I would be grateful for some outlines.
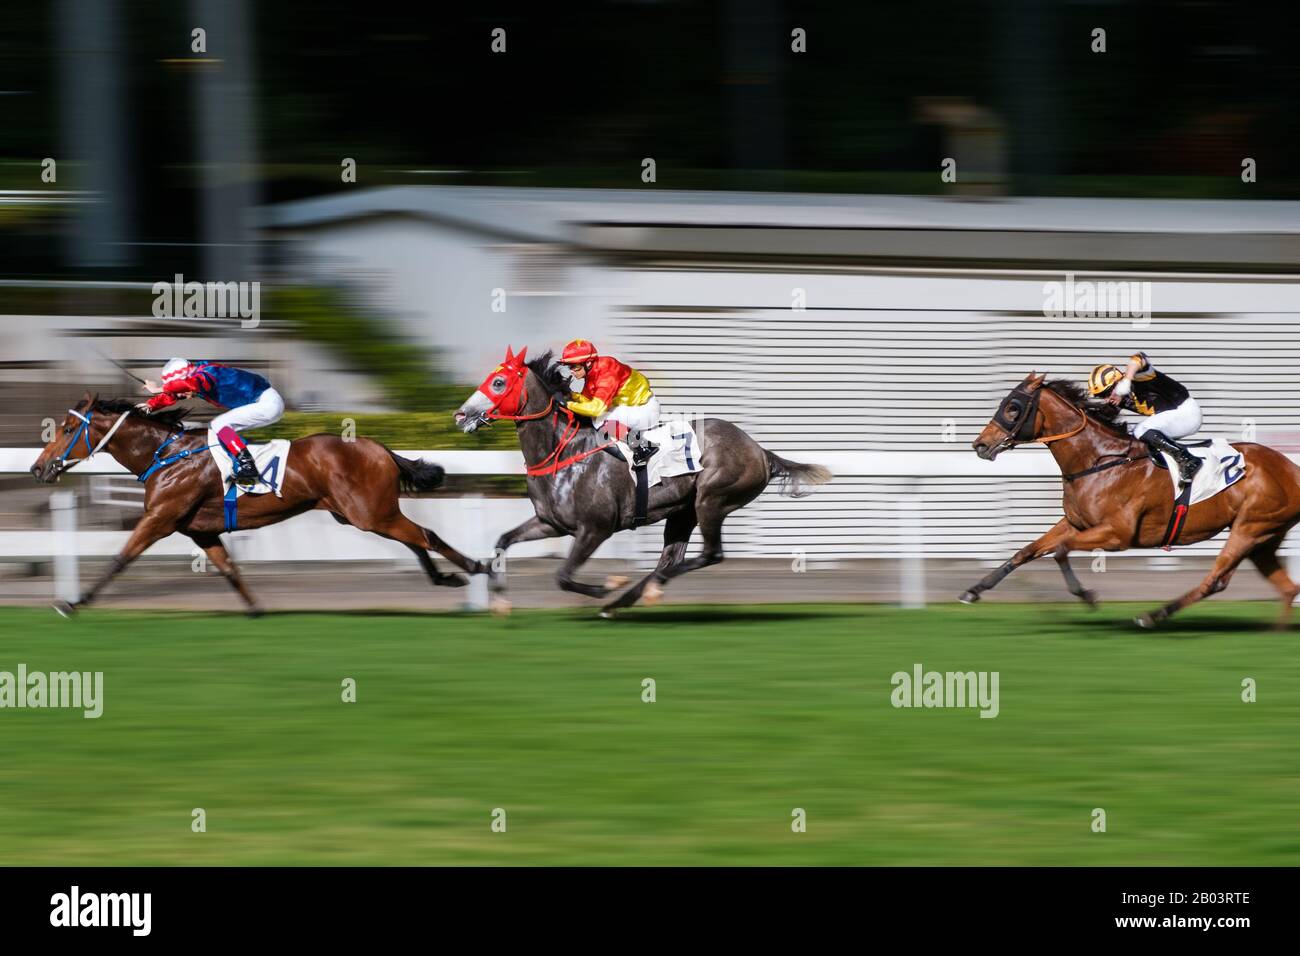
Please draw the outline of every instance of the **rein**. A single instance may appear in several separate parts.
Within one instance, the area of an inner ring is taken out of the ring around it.
[[[526,475],[532,477],[555,474],[562,469],[617,444],[612,440],[592,449],[564,458],[559,457],[577,435],[581,428],[574,413],[566,407],[555,409],[555,397],[551,396],[546,407],[537,413],[518,415],[510,415],[499,412],[497,408],[501,399],[490,409],[485,417],[490,419],[523,422],[539,420],[554,412],[553,423],[558,426],[560,410],[569,418],[555,447],[539,464],[526,466]],[[527,405],[526,383],[522,388],[521,405]]]
[[[195,454],[218,446],[201,445],[197,447],[180,451],[164,458],[159,457],[164,450],[179,438],[185,436],[185,431],[182,426],[178,431],[171,434],[153,453],[153,463],[137,478],[137,482],[144,483],[157,471],[172,464],[190,457]]]
[[[1031,392],[1018,385],[1003,401],[993,418],[993,423],[1007,432],[1013,443],[1012,447],[1037,441],[1046,445],[1073,437],[1085,429],[1089,420],[1088,414],[1067,399],[1066,404],[1081,417],[1078,426],[1070,430],[1051,435],[1034,438],[1032,434],[1041,398],[1041,387]],[[1116,460],[1102,462],[1082,471],[1061,475],[1066,483],[1113,468],[1149,459],[1151,455],[1105,455]]]
[[[1080,478],[1116,467],[1150,459],[1149,455],[1130,456],[1126,455],[1111,461],[1101,463],[1081,471],[1062,475],[1063,480],[1068,483]]]

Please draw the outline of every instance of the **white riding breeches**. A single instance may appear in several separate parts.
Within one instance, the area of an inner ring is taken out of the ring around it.
[[[1134,436],[1140,438],[1145,432],[1153,430],[1161,432],[1169,438],[1175,440],[1188,437],[1194,433],[1201,427],[1202,421],[1201,411],[1195,399],[1189,397],[1181,404],[1175,408],[1146,417],[1133,428]]]
[[[597,427],[603,426],[606,422],[611,421],[622,423],[632,432],[644,431],[659,425],[660,409],[659,402],[653,396],[645,403],[639,406],[617,405],[595,421]]]
[[[274,387],[268,387],[254,402],[227,410],[213,419],[209,426],[213,432],[219,432],[226,427],[231,427],[235,432],[269,425],[279,420],[285,411],[284,401]]]

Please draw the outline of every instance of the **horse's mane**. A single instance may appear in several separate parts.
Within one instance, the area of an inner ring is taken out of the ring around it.
[[[140,420],[160,425],[169,429],[174,429],[181,426],[185,409],[178,405],[166,411],[154,412],[146,416],[140,416]],[[110,414],[118,414],[134,409],[137,403],[135,400],[119,398],[99,398],[94,401],[93,410]],[[79,411],[84,411],[84,399],[74,407]]]
[[[553,362],[553,352],[549,350],[527,362],[527,366],[538,378],[551,394],[568,399],[571,390],[567,376],[563,373],[559,364]]]
[[[548,350],[537,357],[527,362],[526,366],[530,369],[552,396],[559,401],[568,402],[572,393],[571,382],[559,363],[553,362],[553,352]],[[579,421],[591,425],[591,419],[578,415]]]
[[[1068,379],[1053,379],[1045,382],[1043,386],[1079,409],[1100,425],[1108,429],[1118,437],[1131,440],[1132,436],[1119,418],[1121,407],[1089,396],[1083,387]]]

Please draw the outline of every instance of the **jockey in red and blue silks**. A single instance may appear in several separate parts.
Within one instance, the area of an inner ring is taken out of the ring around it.
[[[209,426],[235,461],[234,479],[241,484],[256,483],[258,476],[254,461],[238,431],[272,424],[282,416],[285,408],[283,399],[264,377],[253,372],[212,362],[190,362],[182,358],[172,358],[162,370],[162,385],[151,381],[144,384],[154,397],[136,406],[146,413],[173,405],[177,400],[197,396],[212,404],[228,410],[213,419]]]

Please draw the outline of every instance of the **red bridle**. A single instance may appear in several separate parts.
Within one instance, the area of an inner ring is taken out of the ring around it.
[[[554,412],[554,423],[558,426],[561,411],[569,418],[555,448],[539,464],[527,466],[526,473],[529,477],[553,474],[566,467],[616,444],[614,440],[594,448],[565,458],[559,457],[581,429],[574,412],[563,405],[556,409],[554,395],[549,398],[547,406],[539,412],[528,414],[509,414],[499,411],[499,407],[508,396],[520,391],[521,397],[515,404],[515,408],[526,407],[528,399],[526,384],[527,369],[509,369],[519,373],[519,384],[516,388],[505,391],[484,414],[484,418],[492,420],[505,420],[518,422],[539,420]]]

